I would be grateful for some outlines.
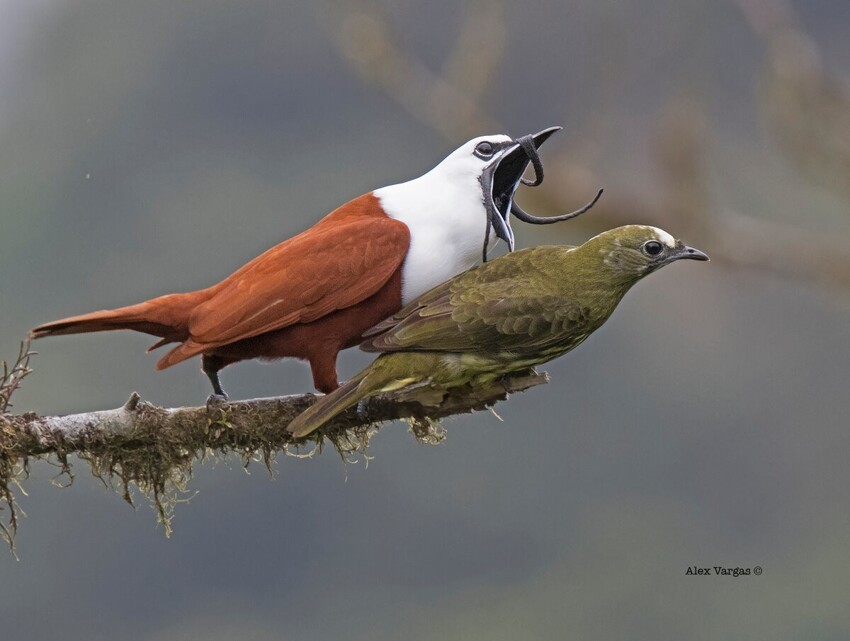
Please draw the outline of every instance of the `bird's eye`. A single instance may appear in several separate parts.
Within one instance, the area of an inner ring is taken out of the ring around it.
[[[483,141],[478,144],[475,148],[475,155],[483,159],[489,159],[495,152],[495,148],[493,144],[487,141]]]
[[[643,245],[643,249],[646,254],[653,257],[658,256],[663,251],[664,247],[660,242],[656,241],[649,241]]]

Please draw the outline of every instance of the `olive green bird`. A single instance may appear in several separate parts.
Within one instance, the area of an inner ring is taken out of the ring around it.
[[[344,410],[369,397],[415,385],[429,385],[436,393],[469,383],[486,382],[551,360],[574,349],[608,319],[627,291],[643,277],[679,259],[709,260],[707,255],[678,241],[665,231],[651,226],[630,225],[603,232],[580,246],[540,246],[508,254],[460,274],[430,290],[364,334],[361,350],[382,353],[371,365],[335,391],[323,397],[291,422],[288,429],[296,437],[306,436]]]

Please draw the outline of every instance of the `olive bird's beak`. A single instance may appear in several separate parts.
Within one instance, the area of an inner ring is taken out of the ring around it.
[[[703,252],[695,248],[683,245],[680,247],[676,248],[675,252],[672,252],[670,258],[670,262],[677,260],[686,259],[705,261],[710,261],[709,256]]]
[[[534,164],[536,179],[527,183],[531,185],[539,184],[543,177],[542,166],[535,151],[551,136],[562,128],[557,126],[545,129],[535,134],[521,137],[513,141],[504,153],[484,171],[481,177],[482,187],[488,218],[488,228],[483,251],[483,258],[486,263],[490,227],[498,238],[505,241],[511,252],[514,248],[514,235],[509,222],[509,215],[514,205],[513,196],[529,163]]]

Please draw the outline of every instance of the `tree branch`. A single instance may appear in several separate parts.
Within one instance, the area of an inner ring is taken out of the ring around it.
[[[365,450],[381,423],[397,419],[407,419],[416,438],[423,443],[436,444],[444,437],[437,421],[444,417],[486,409],[513,393],[548,382],[547,375],[527,370],[487,384],[459,387],[437,396],[427,387],[402,390],[370,399],[364,406],[345,412],[305,439],[293,439],[287,430],[288,423],[316,400],[312,394],[210,404],[204,407],[166,409],[141,400],[135,392],[121,408],[63,416],[40,416],[32,412],[21,415],[0,414],[0,499],[9,511],[8,524],[0,524],[0,534],[11,544],[17,525],[13,487],[28,476],[30,460],[46,459],[57,463],[63,474],[72,479],[68,455],[73,453],[89,464],[94,475],[122,492],[125,499],[132,503],[130,487],[134,485],[151,499],[168,535],[172,514],[191,477],[193,463],[209,455],[222,456],[236,452],[247,464],[252,460],[262,460],[269,469],[277,453],[307,457],[320,450],[327,439],[344,458]],[[313,446],[305,455],[299,452],[304,446]]]

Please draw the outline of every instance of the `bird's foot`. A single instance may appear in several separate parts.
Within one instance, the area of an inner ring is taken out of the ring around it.
[[[223,405],[228,402],[228,396],[223,392],[220,394],[214,393],[209,395],[206,401],[206,406],[208,411],[219,408]]]
[[[369,411],[368,413],[369,398],[366,398],[359,401],[356,406],[356,412],[359,422],[365,423],[369,421]]]

